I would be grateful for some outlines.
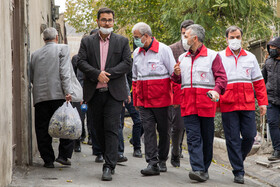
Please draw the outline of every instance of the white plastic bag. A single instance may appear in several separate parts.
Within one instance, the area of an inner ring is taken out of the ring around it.
[[[56,110],[51,119],[49,125],[48,132],[51,137],[67,139],[77,139],[81,136],[82,132],[82,125],[80,117],[78,112],[76,108],[73,108],[71,104],[68,102],[64,102],[64,104]]]
[[[71,77],[70,86],[72,91],[71,95],[73,103],[74,102],[79,102],[83,101],[83,87],[82,89],[81,85],[78,80],[73,69],[72,64],[70,66]]]

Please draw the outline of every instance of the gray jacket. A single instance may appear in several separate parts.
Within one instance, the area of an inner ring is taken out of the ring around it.
[[[51,100],[65,99],[65,95],[72,92],[70,85],[71,74],[70,68],[71,64],[70,53],[68,46],[63,44],[57,44],[53,42],[47,42],[46,45],[36,51],[31,55],[30,74],[31,82],[33,86],[33,101],[34,105],[40,102]]]
[[[264,68],[263,66],[262,72],[266,86],[268,98],[268,102],[273,104],[276,105],[280,105],[280,61],[272,58],[268,58],[265,63]]]

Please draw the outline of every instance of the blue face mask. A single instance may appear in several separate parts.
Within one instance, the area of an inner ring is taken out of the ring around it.
[[[134,44],[138,47],[144,47],[144,43],[141,42],[141,39],[143,36],[140,38],[136,38],[138,39],[134,38]]]

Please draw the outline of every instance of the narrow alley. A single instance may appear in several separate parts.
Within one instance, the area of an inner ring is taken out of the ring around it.
[[[172,167],[169,158],[167,162],[167,173],[161,173],[159,176],[143,177],[139,171],[147,166],[144,158],[136,158],[132,156],[133,148],[129,143],[127,138],[131,136],[131,127],[132,123],[129,117],[127,118],[124,130],[125,144],[125,155],[128,159],[128,161],[117,165],[116,172],[113,176],[113,180],[110,182],[101,181],[102,169],[102,164],[94,162],[95,156],[92,155],[91,146],[83,144],[81,153],[74,153],[71,160],[72,166],[68,167],[55,163],[55,168],[53,169],[43,168],[43,162],[37,154],[33,161],[34,165],[25,169],[17,168],[14,174],[12,183],[8,187],[52,187],[77,186],[81,187],[86,186],[135,186],[139,187],[156,186],[203,186],[212,187],[217,186],[221,187],[226,186],[272,186],[264,182],[261,182],[256,179],[245,175],[245,185],[239,185],[233,182],[233,176],[230,169],[228,169],[225,165],[214,162],[212,162],[209,172],[210,178],[206,183],[198,183],[190,180],[188,174],[191,169],[189,162],[188,152],[184,150],[184,158],[181,159],[181,168],[176,168]],[[54,140],[55,151],[57,152],[57,148],[58,144],[57,140]],[[142,150],[144,154],[143,145],[142,143]],[[218,151],[223,155],[222,150]]]

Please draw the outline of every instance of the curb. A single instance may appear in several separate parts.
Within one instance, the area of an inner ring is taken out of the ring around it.
[[[216,137],[214,138],[213,147],[216,148],[221,149],[225,151],[227,151],[227,149],[225,139],[220,138]],[[249,156],[254,154],[258,151],[261,146],[262,145],[253,145],[253,146],[249,154],[247,155]]]

